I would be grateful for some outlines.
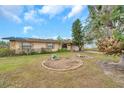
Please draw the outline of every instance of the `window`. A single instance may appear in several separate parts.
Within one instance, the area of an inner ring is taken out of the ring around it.
[[[31,49],[31,44],[29,43],[22,43],[22,48],[25,49]]]
[[[53,44],[49,44],[48,43],[47,48],[52,49],[54,48]]]

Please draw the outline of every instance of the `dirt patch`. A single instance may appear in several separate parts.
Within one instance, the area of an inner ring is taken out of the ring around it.
[[[48,59],[42,62],[42,66],[48,69],[55,70],[59,70],[62,71],[60,70],[64,71],[62,70],[68,70],[75,69],[81,66],[83,63],[79,57],[63,58],[65,57],[58,59],[59,60],[54,60]]]
[[[78,57],[85,59],[92,59],[93,57],[92,56],[84,55],[77,54],[77,58]]]
[[[84,52],[91,53],[100,54],[104,54],[102,52],[94,51],[86,51]]]
[[[111,62],[97,62],[98,66],[99,64],[100,66],[106,75],[108,76],[118,83],[119,83],[123,86],[121,87],[124,87],[124,69],[121,69],[121,65],[120,67],[117,63]]]

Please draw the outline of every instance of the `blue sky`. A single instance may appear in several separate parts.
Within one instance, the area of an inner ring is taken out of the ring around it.
[[[16,6],[0,6],[0,38],[5,37],[12,37],[10,36],[19,37],[25,37],[42,38],[52,38],[54,39],[58,37],[56,36],[60,36],[63,38],[71,38],[71,31],[72,23],[78,18],[83,21],[84,20],[87,18],[89,13],[88,12],[87,6],[59,6],[61,5],[55,6],[56,5],[52,6],[35,6],[31,5],[23,6],[18,6],[14,5]]]

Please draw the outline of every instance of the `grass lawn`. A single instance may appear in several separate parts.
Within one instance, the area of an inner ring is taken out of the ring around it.
[[[24,56],[8,57],[0,58],[0,87],[121,87],[121,84],[116,82],[109,77],[105,75],[101,68],[95,63],[98,61],[103,61],[101,60],[108,61],[113,61],[117,62],[119,59],[119,57],[110,56],[102,55],[104,54],[99,54],[83,52],[81,54],[83,55],[87,55],[95,57],[92,59],[86,59],[81,61],[84,62],[84,65],[74,70],[66,71],[53,71],[46,69],[41,66],[42,61],[47,58],[50,57],[51,54],[47,54],[35,55]],[[56,53],[60,56],[71,56],[75,53],[69,52],[66,52],[62,53]]]

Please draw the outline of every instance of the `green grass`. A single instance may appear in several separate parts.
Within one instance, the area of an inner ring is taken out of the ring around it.
[[[84,62],[84,65],[79,68],[75,70],[67,71],[53,71],[43,68],[41,65],[44,59],[48,58],[52,54],[48,54],[34,55],[24,56],[8,57],[0,58],[0,87],[118,87],[122,86],[118,83],[117,83],[107,76],[104,73],[101,69],[95,62],[100,61],[111,61],[118,62],[119,58],[118,56],[114,57],[115,56],[107,56],[102,54],[98,54],[83,52],[82,55],[87,55],[95,57],[92,59],[86,59],[81,61]],[[53,54],[57,54],[61,57],[69,57],[75,54],[75,55],[78,53],[68,52],[65,52],[61,53],[55,53]]]
[[[39,58],[40,55],[35,55],[37,56],[34,55],[32,56],[24,56],[12,57],[8,57],[0,58],[0,72],[4,72],[14,70],[19,67],[23,66],[32,62],[37,61],[35,59],[36,57],[36,59]]]
[[[39,60],[44,58],[49,55],[53,55],[51,54],[41,54],[37,55],[27,55],[21,56],[7,57],[0,57],[0,72],[4,72],[14,70],[17,68],[22,67],[26,65],[31,63],[36,62]],[[63,55],[64,56],[68,55],[69,52],[65,52],[63,53],[53,53],[54,54],[58,54],[59,55],[60,54],[60,56]]]

